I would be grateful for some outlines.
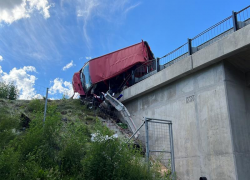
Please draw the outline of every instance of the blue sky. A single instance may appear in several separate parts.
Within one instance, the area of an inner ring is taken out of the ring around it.
[[[122,48],[140,42],[142,39],[147,41],[156,57],[160,57],[175,49],[186,42],[187,38],[191,38],[199,33],[232,14],[232,10],[239,11],[250,4],[248,0],[176,0],[172,1],[162,0],[51,0],[0,0],[0,80],[9,81],[14,81],[22,92],[20,98],[24,99],[37,94],[44,95],[45,87],[50,87],[50,97],[57,98],[61,98],[63,93],[72,91],[71,86],[71,80],[74,72],[78,71],[89,58],[93,58]]]

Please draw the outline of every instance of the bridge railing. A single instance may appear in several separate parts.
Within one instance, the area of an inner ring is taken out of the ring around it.
[[[209,45],[234,32],[233,27],[233,23],[232,16],[229,16],[229,17],[223,20],[211,27],[199,34],[192,39],[191,40],[191,45],[192,47],[191,52],[192,54],[204,48]]]
[[[239,29],[249,24],[250,24],[250,6],[247,7],[238,12],[237,13],[237,19],[238,23],[237,24]]]
[[[159,71],[168,67],[190,55],[191,55],[200,50],[225,37],[249,24],[250,24],[250,6],[249,6],[237,12],[233,11],[231,16],[228,17],[209,28],[199,34],[192,39],[188,39],[186,43],[174,50],[168,53],[162,57],[153,60],[141,66],[134,71],[135,79],[134,84],[146,78]]]
[[[178,48],[174,50],[162,57],[161,57],[159,61],[160,69],[161,70],[182,59],[188,56],[188,43],[186,43],[184,44]]]
[[[209,28],[199,34],[193,38],[192,39],[188,39],[187,43],[172,51],[161,58],[160,59],[160,66],[161,66],[160,70],[164,69],[182,59],[200,50],[230,34],[247,25],[250,24],[250,6],[247,7],[238,12],[232,12],[232,15],[228,17]]]
[[[150,60],[150,61],[145,63],[139,67],[134,70],[134,73],[135,83],[140,81],[152,75],[157,72],[157,67],[158,63],[157,59],[152,59],[154,60]]]

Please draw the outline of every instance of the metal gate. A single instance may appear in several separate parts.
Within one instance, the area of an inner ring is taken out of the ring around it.
[[[158,119],[149,118],[145,118],[145,137],[146,155],[146,159],[148,162],[157,161],[161,163],[167,168],[171,170],[172,176],[175,172],[174,149],[173,141],[172,122],[168,120]]]
[[[150,168],[150,163],[159,162],[163,165],[169,170],[171,171],[172,177],[174,177],[175,171],[174,149],[173,139],[172,122],[173,121],[160,119],[150,118],[145,118],[145,120],[129,139],[128,142],[133,138],[138,131],[140,131],[141,132],[139,138],[142,141],[146,148],[146,160],[148,163]],[[145,128],[142,127],[145,126]]]

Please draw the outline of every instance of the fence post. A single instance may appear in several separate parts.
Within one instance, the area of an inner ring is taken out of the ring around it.
[[[159,72],[160,70],[160,66],[159,62],[160,58],[156,58],[156,71]]]
[[[174,175],[175,171],[175,166],[174,155],[174,151],[173,136],[172,127],[172,123],[170,123],[169,126],[169,130],[170,144],[171,158],[171,169],[172,177]]]
[[[234,31],[237,31],[238,29],[237,14],[237,13],[233,11],[232,10],[232,15],[233,25]]]
[[[145,135],[146,149],[146,161],[148,164],[148,170],[149,168],[149,141],[148,126],[148,121],[146,117],[145,120],[145,129],[146,137]]]
[[[192,53],[192,44],[191,39],[188,38],[187,41],[188,39],[188,55],[191,55]]]
[[[46,93],[45,107],[44,110],[44,115],[43,124],[45,122],[46,114],[47,107],[48,93],[49,88],[47,88]]]

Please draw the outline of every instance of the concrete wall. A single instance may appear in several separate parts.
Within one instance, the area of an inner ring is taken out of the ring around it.
[[[142,123],[143,117],[148,117],[173,120],[173,127],[176,165],[177,174],[181,180],[195,180],[202,176],[206,176],[210,180],[250,180],[250,91],[248,87],[250,86],[250,66],[246,66],[245,70],[246,76],[228,62],[234,61],[233,57],[238,57],[235,62],[244,66],[249,62],[249,53],[250,41],[250,24],[199,51],[179,61],[146,79],[124,90],[121,100],[126,106],[138,126]]]
[[[235,160],[237,167],[237,174],[239,180],[246,180],[250,179],[250,121],[250,88],[246,86],[247,82],[247,78],[246,78],[245,74],[240,71],[232,65],[228,63],[225,63],[225,81],[227,93],[227,99],[229,107],[229,111],[231,127],[232,131],[233,143],[233,151]]]
[[[187,75],[193,73],[198,70],[208,67],[215,63],[217,63],[228,57],[238,53],[247,49],[250,47],[250,25],[249,25],[227,36],[199,51],[175,63],[167,68],[136,84],[123,91],[123,96],[120,100],[124,102],[132,100],[134,98],[139,97],[149,92],[159,88],[174,81]]]
[[[250,80],[249,52],[250,42],[250,24],[199,51],[177,62],[165,69],[134,85],[123,91],[124,96],[120,99],[126,106],[139,127],[144,117],[148,117],[173,120],[173,127],[176,165],[177,174],[181,180],[185,179],[195,180],[202,176],[206,176],[210,180],[246,180],[250,179],[250,92],[249,88]],[[237,67],[245,70],[245,74],[241,72],[228,62],[234,62]]]
[[[152,91],[145,93],[139,97],[134,97],[124,103],[139,127],[144,117],[151,117],[172,120],[173,124],[176,169],[178,178],[182,180],[198,180],[201,176],[205,176],[210,180],[233,180],[237,179],[233,146],[232,141],[231,125],[230,124],[226,95],[228,94],[226,89],[224,64],[221,62],[179,79],[169,84],[165,84]],[[140,91],[141,86],[151,86],[148,84],[138,83],[138,90],[133,86],[134,91]],[[238,159],[244,159],[239,154]],[[243,164],[242,160],[236,162]],[[247,151],[248,149],[240,149]],[[145,83],[147,81],[141,81]],[[150,82],[147,83],[156,83]]]

